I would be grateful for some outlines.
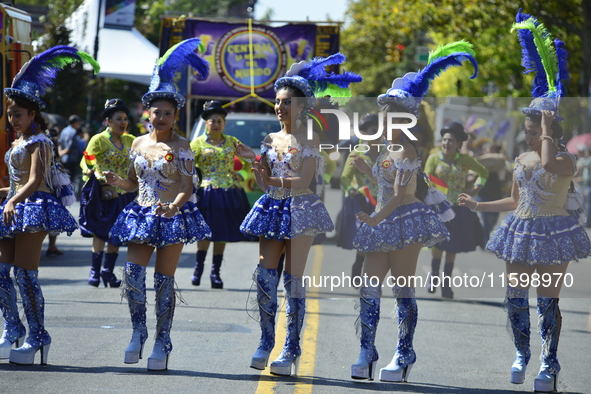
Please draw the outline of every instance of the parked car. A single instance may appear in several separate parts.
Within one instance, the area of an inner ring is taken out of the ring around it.
[[[258,156],[260,149],[261,143],[268,134],[272,132],[276,132],[280,130],[280,125],[275,115],[271,114],[243,113],[229,113],[226,118],[226,125],[224,130],[224,134],[233,136],[239,139],[243,144],[252,148]],[[250,170],[243,169],[239,171],[244,180],[242,184],[251,205],[263,194],[256,183],[253,172]],[[205,121],[201,118],[194,126],[190,135],[190,142],[205,133]]]

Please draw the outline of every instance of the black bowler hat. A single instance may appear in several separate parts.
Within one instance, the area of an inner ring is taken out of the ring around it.
[[[455,121],[448,124],[441,129],[440,133],[443,138],[444,134],[448,133],[453,135],[459,142],[463,142],[467,140],[468,136],[466,132],[464,130],[464,126],[460,123]]]
[[[219,101],[213,101],[213,100],[205,103],[203,109],[204,109],[202,113],[201,114],[202,119],[206,120],[210,117],[215,114],[219,114],[223,116],[225,118],[227,115],[227,111],[224,109]]]
[[[103,118],[104,119],[119,111],[123,111],[127,116],[129,114],[129,110],[121,99],[117,98],[112,98],[114,99],[108,99],[105,103],[105,108],[102,114]]]
[[[360,123],[358,127],[359,127],[360,130],[366,131],[367,128],[371,126],[378,126],[379,124],[379,118],[377,114],[373,113],[370,113],[363,116]]]

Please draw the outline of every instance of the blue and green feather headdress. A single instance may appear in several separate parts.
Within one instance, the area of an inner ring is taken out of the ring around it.
[[[542,109],[557,112],[560,97],[564,97],[566,93],[564,84],[570,77],[568,72],[567,61],[568,54],[564,47],[564,42],[553,38],[544,26],[536,18],[524,13],[520,9],[517,14],[516,21],[513,25],[512,30],[517,30],[520,43],[522,47],[522,64],[525,69],[524,73],[535,72],[532,88],[532,94],[534,98],[529,107],[520,109],[523,114],[540,117]],[[556,121],[562,121],[563,117],[555,116]]]
[[[142,98],[142,102],[144,106],[149,107],[150,102],[157,98],[170,98],[177,102],[177,108],[182,108],[186,102],[186,98],[178,93],[173,81],[176,73],[183,70],[189,65],[193,67],[198,74],[200,79],[206,79],[209,74],[209,63],[198,55],[199,50],[204,51],[204,47],[199,38],[193,38],[182,41],[170,48],[161,58],[157,60],[152,76],[149,91]]]
[[[306,61],[297,62],[292,65],[284,77],[280,78],[275,82],[274,87],[275,92],[286,86],[291,86],[301,90],[308,99],[307,104],[308,107],[313,107],[315,103],[315,98],[320,98],[328,96],[335,98],[351,97],[351,92],[348,86],[354,82],[362,82],[361,76],[350,71],[346,71],[341,74],[331,73],[326,72],[325,67],[332,65],[342,64],[347,58],[341,53],[337,53],[325,58],[319,57]]]
[[[93,68],[96,75],[100,70],[100,66],[89,54],[77,50],[77,48],[69,46],[56,46],[35,56],[24,65],[14,79],[10,88],[4,88],[5,95],[10,98],[21,98],[32,102],[38,105],[40,109],[44,109],[47,105],[40,99],[52,85],[58,71],[70,64],[78,62],[85,62],[90,64]]]
[[[462,40],[439,47],[430,53],[426,67],[419,71],[405,74],[402,78],[398,78],[394,80],[392,86],[385,94],[379,95],[377,99],[378,105],[382,107],[389,104],[396,104],[401,106],[417,117],[420,116],[419,109],[419,105],[429,89],[430,83],[444,71],[450,67],[455,66],[461,66],[463,61],[468,60],[473,64],[475,72],[470,79],[476,78],[478,71],[478,66],[472,44]]]

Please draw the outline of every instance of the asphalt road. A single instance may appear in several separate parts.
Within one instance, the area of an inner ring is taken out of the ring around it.
[[[340,286],[330,291],[330,284],[310,291],[302,343],[303,353],[298,377],[277,377],[249,368],[250,359],[258,344],[260,333],[257,322],[249,317],[252,274],[257,262],[258,245],[254,243],[228,244],[222,271],[225,287],[222,291],[211,289],[206,274],[200,287],[192,286],[190,281],[196,245],[186,246],[177,271],[176,281],[186,304],[177,306],[172,332],[174,349],[170,357],[168,372],[147,372],[145,362],[153,344],[155,324],[152,283],[153,263],[148,270],[148,320],[149,336],[144,357],[139,364],[129,365],[123,363],[123,355],[132,333],[127,304],[121,301],[119,289],[90,287],[86,281],[89,269],[91,241],[76,234],[71,237],[59,236],[57,245],[65,252],[64,256],[41,259],[40,280],[46,301],[46,327],[53,339],[47,366],[16,366],[0,360],[0,393],[86,393],[90,392],[165,393],[333,393],[392,392],[415,393],[494,393],[531,392],[539,366],[540,342],[536,327],[535,295],[531,291],[532,339],[532,357],[523,386],[509,383],[509,370],[514,358],[514,349],[506,327],[506,316],[501,306],[504,292],[500,277],[505,265],[493,255],[479,250],[458,256],[454,276],[467,278],[468,286],[455,289],[456,299],[450,301],[428,293],[424,288],[417,289],[419,319],[414,342],[417,360],[407,383],[359,382],[350,379],[350,366],[357,361],[359,345],[354,326],[356,318],[354,290]],[[559,382],[559,391],[571,393],[591,393],[591,330],[589,316],[591,309],[591,266],[587,260],[571,264],[572,285],[564,290],[560,300],[563,322],[558,355],[562,366]],[[324,245],[313,248],[306,271],[319,275],[341,277],[349,272],[355,253],[337,248],[330,240]],[[380,356],[378,369],[388,364],[394,354],[397,334],[396,321],[391,318],[394,307],[392,296],[386,286],[376,343]],[[424,250],[420,255],[418,275],[426,276],[430,264],[430,251]],[[339,192],[330,189],[327,195],[327,205],[333,215],[338,210]],[[285,328],[283,314],[279,319],[275,355],[279,353]],[[125,248],[121,249],[118,267],[125,261]],[[211,251],[206,264],[206,273],[211,265]],[[477,289],[475,277],[482,283]]]

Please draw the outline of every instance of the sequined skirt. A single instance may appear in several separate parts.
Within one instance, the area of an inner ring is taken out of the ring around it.
[[[156,206],[141,206],[135,201],[130,204],[120,213],[111,230],[109,243],[116,245],[127,245],[128,243],[145,244],[159,248],[172,244],[186,244],[211,238],[211,231],[194,203],[188,202],[180,209],[180,213],[172,217],[168,218],[155,214]]]
[[[262,236],[270,240],[277,240],[290,239],[300,236],[314,236],[318,234],[332,231],[335,227],[324,205],[318,196],[314,194],[299,195],[285,199],[275,199],[265,194],[258,199],[242,223],[240,229],[244,234],[252,236]]]
[[[486,249],[492,251],[502,260],[531,266],[539,264],[543,265],[560,264],[585,258],[591,255],[591,243],[585,230],[572,216],[557,216],[539,217],[527,219],[521,219],[512,213],[508,215],[498,228],[494,231],[489,240]]]
[[[354,247],[362,252],[385,252],[402,249],[410,245],[419,243],[429,247],[449,238],[450,234],[442,220],[426,204],[419,202],[398,206],[386,219],[373,227],[363,224],[357,233],[353,241]]]
[[[13,238],[15,234],[22,233],[48,232],[51,235],[56,235],[65,232],[69,235],[79,228],[75,219],[65,206],[61,202],[57,197],[50,193],[37,191],[23,201],[15,205],[16,215],[15,222],[8,226],[2,221],[4,207],[5,203],[0,206],[0,239]]]
[[[197,193],[198,197],[197,207],[211,230],[212,234],[211,241],[216,242],[235,242],[247,240],[240,230],[240,226],[249,211],[249,203],[245,191],[241,188],[213,188],[209,186],[204,188],[200,188]]]

